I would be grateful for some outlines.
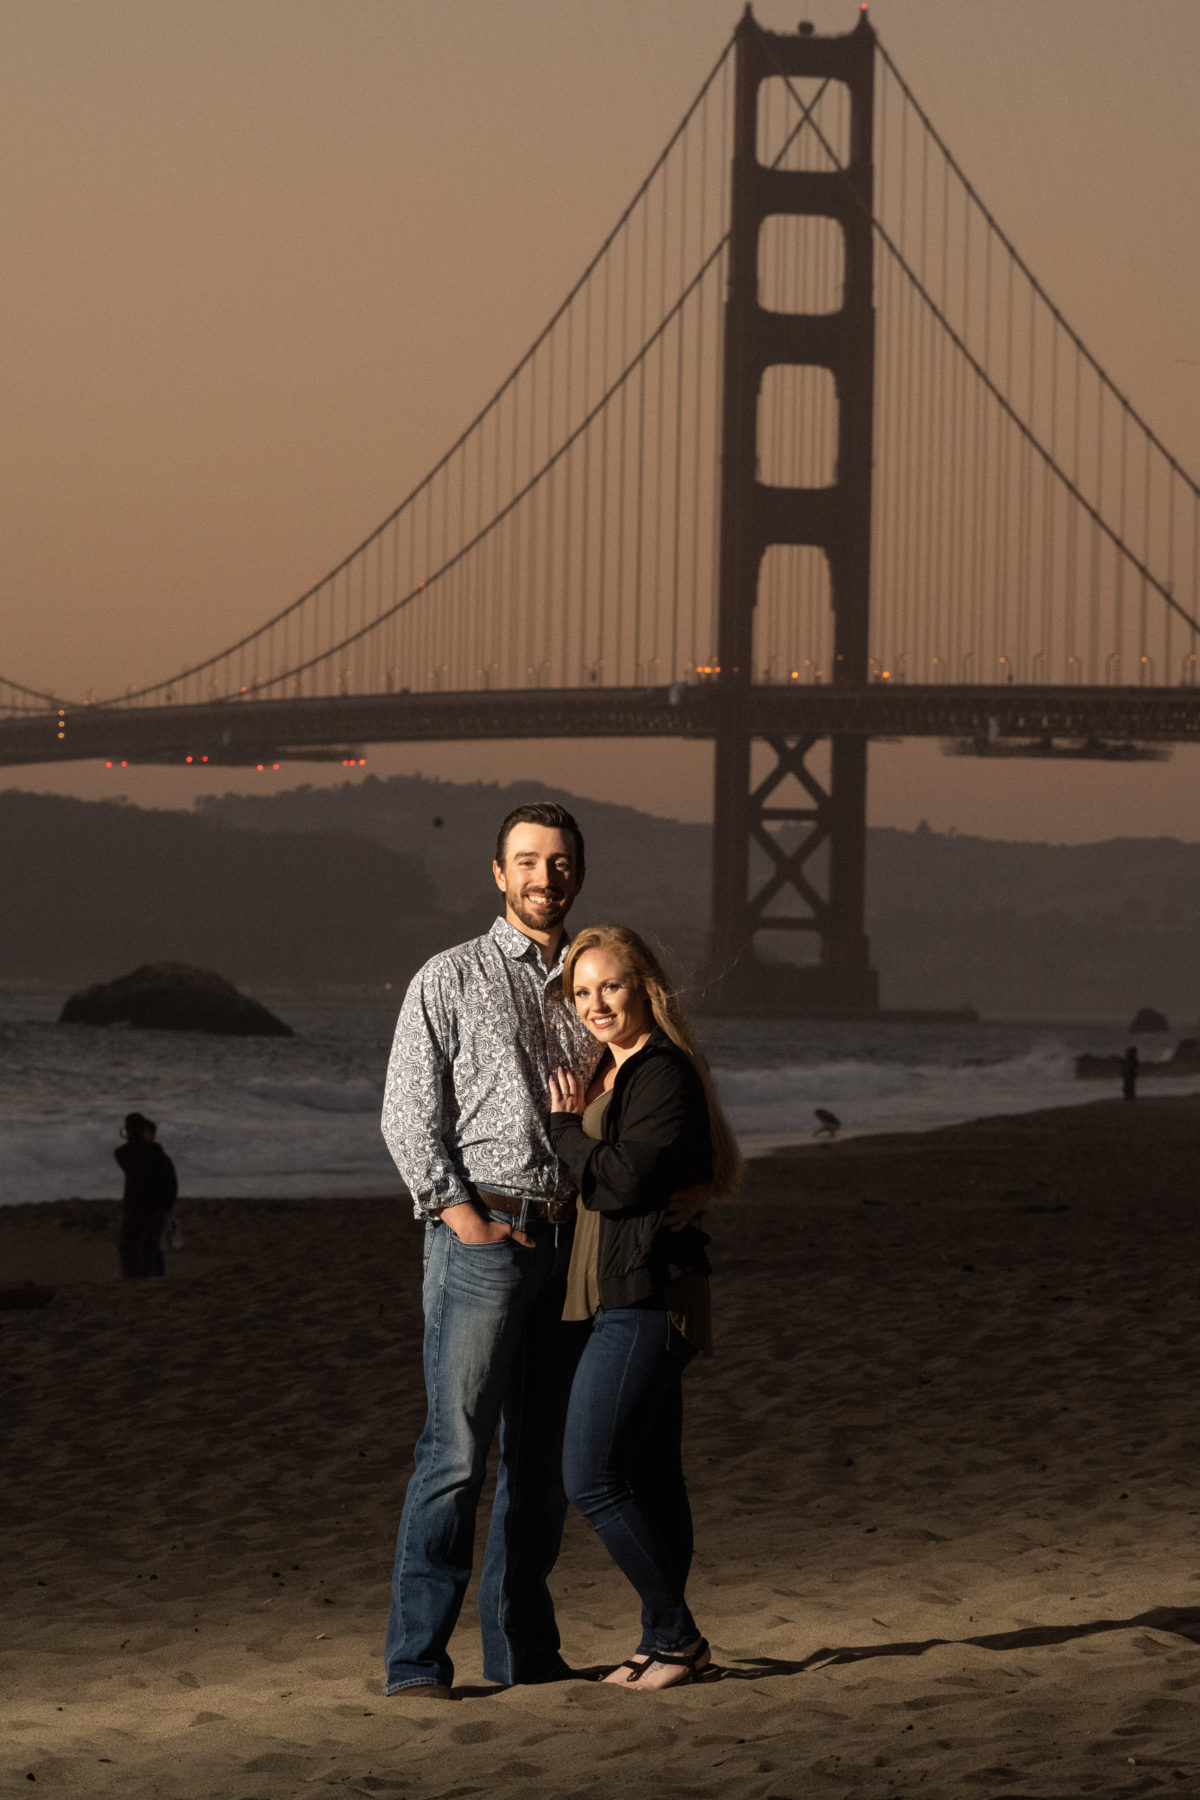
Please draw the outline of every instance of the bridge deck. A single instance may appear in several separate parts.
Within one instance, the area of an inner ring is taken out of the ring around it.
[[[364,695],[317,699],[223,701],[201,706],[70,707],[0,719],[0,765],[15,766],[102,759],[130,762],[240,764],[336,757],[368,744],[475,739],[652,737],[712,738],[728,704],[728,692],[713,684],[672,688],[650,687]],[[867,686],[753,686],[745,699],[745,725],[754,735],[819,738],[842,734],[884,738],[933,737],[992,741],[1044,739],[1142,743],[1200,742],[1200,688],[944,687],[875,684]]]

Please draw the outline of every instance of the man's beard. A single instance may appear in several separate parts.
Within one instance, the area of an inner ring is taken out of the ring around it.
[[[520,893],[509,893],[506,889],[506,902],[508,907],[521,923],[531,930],[551,929],[561,924],[570,907],[572,897],[559,895],[547,907],[535,908],[528,904]]]

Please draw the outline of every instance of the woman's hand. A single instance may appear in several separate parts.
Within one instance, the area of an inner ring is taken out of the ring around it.
[[[586,1090],[571,1070],[561,1066],[551,1074],[549,1084],[551,1112],[583,1115],[586,1103]]]

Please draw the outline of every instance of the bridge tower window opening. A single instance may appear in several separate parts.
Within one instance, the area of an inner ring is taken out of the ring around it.
[[[838,312],[843,304],[845,275],[843,235],[835,219],[812,215],[775,214],[763,219],[759,241],[759,288],[761,304],[770,312],[785,314],[825,315]]]
[[[758,681],[790,681],[792,669],[804,669],[811,680],[816,671],[830,668],[834,652],[834,625],[828,557],[819,547],[808,545],[769,545],[760,564],[754,623],[753,667]]]
[[[809,78],[774,72],[764,77],[759,86],[756,158],[763,167],[801,173],[844,170],[851,158],[851,105],[845,81],[827,73]]]
[[[769,366],[763,373],[759,399],[759,479],[767,485],[782,488],[831,488],[836,483],[838,458],[838,403],[832,371],[810,364],[780,364]]]

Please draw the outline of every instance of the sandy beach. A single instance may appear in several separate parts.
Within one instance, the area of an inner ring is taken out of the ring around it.
[[[483,1683],[471,1599],[456,1641],[457,1701],[389,1703],[379,1695],[379,1654],[395,1528],[421,1406],[418,1231],[394,1202],[188,1201],[187,1244],[161,1283],[115,1280],[114,1207],[100,1202],[0,1208],[0,1283],[31,1280],[57,1289],[46,1306],[3,1309],[5,1630],[0,1656],[2,1791],[265,1800],[325,1791],[436,1800],[469,1795],[802,1797],[1200,1795],[1200,1472],[1197,1203],[1200,1098],[1154,1096],[907,1135],[816,1145],[753,1163],[744,1200],[713,1213],[717,1355],[688,1373],[688,1458],[699,1542],[690,1599],[725,1673],[721,1681],[649,1698],[582,1681],[500,1693]],[[574,1518],[555,1580],[565,1650],[576,1667],[610,1666],[636,1643],[634,1598]]]

